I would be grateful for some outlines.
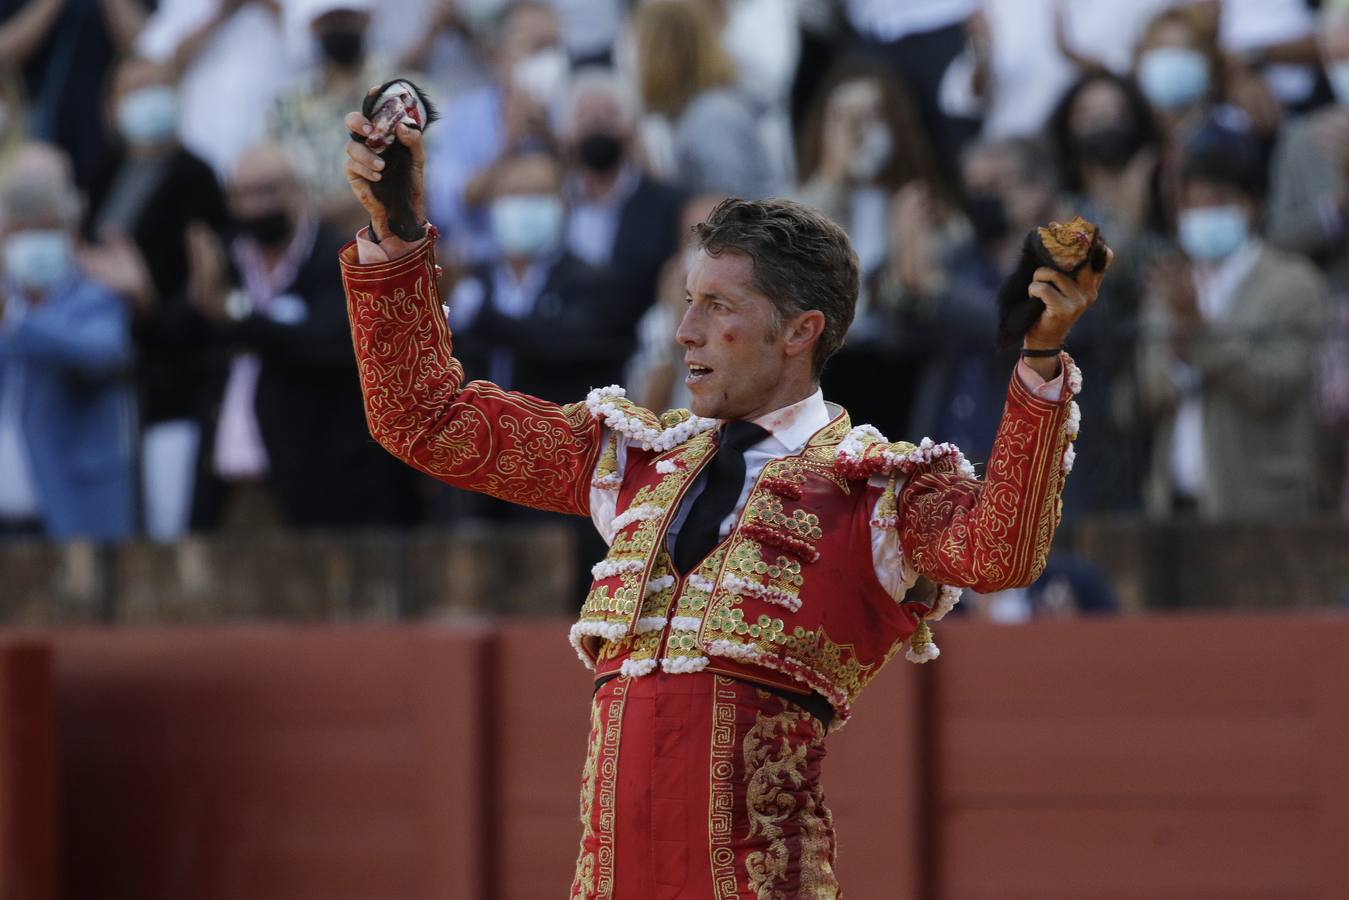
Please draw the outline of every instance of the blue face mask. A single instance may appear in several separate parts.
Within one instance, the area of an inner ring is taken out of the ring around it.
[[[1204,262],[1215,262],[1226,258],[1246,241],[1248,236],[1248,226],[1245,211],[1238,204],[1212,207],[1202,207],[1183,210],[1179,216],[1178,225],[1179,241],[1184,252],[1193,260]]]
[[[558,197],[548,194],[504,196],[494,201],[490,209],[490,221],[493,234],[500,248],[506,256],[522,257],[535,256],[552,247],[558,240],[562,231],[563,209]]]
[[[118,128],[121,135],[129,144],[142,146],[158,144],[176,137],[178,125],[178,104],[176,92],[170,86],[158,85],[139,89],[128,94],[123,98],[118,109]]]
[[[37,293],[46,293],[68,278],[74,271],[73,251],[70,236],[64,229],[18,231],[7,238],[3,247],[4,275],[22,289]]]
[[[1164,110],[1180,109],[1203,98],[1209,87],[1209,66],[1206,57],[1196,50],[1179,47],[1160,47],[1148,51],[1141,56],[1138,66],[1138,81],[1143,92],[1153,105]]]

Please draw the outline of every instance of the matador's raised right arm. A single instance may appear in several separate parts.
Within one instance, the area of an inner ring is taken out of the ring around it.
[[[346,245],[339,255],[366,416],[371,434],[386,450],[410,465],[449,484],[535,508],[587,516],[591,480],[602,445],[602,427],[583,402],[560,406],[483,381],[464,382],[463,366],[452,356],[452,339],[436,283],[435,230],[412,252],[391,262],[360,264],[356,242]]]

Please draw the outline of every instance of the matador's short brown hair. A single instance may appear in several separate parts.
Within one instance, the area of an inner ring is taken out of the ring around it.
[[[812,370],[817,381],[827,361],[841,348],[854,316],[860,282],[858,258],[844,230],[823,214],[795,202],[777,199],[758,201],[730,198],[721,202],[704,222],[694,228],[700,248],[714,257],[728,251],[743,253],[753,260],[752,287],[773,302],[777,327],[787,318],[813,309],[823,312],[826,323],[813,355]]]

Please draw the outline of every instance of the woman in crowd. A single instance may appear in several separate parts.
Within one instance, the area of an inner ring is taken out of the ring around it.
[[[656,0],[637,9],[632,25],[638,84],[645,114],[641,137],[652,174],[671,180],[693,193],[719,193],[747,197],[764,197],[779,192],[751,103],[734,87],[735,73],[703,9],[677,0]]]
[[[885,257],[894,195],[903,186],[916,181],[930,189],[937,183],[930,152],[919,119],[904,89],[887,70],[861,60],[848,60],[836,67],[826,80],[801,129],[798,153],[802,184],[798,191],[800,201],[820,209],[846,228],[857,252],[864,278],[873,273]]]

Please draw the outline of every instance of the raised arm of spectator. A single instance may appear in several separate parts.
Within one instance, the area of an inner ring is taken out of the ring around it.
[[[580,515],[589,514],[591,479],[602,448],[603,428],[583,403],[558,406],[481,381],[465,383],[463,367],[453,355],[451,334],[438,290],[433,228],[423,241],[400,247],[395,259],[379,263],[363,257],[360,242],[347,245],[339,255],[349,318],[369,429],[373,437],[392,454],[416,468],[450,484],[528,506]],[[384,207],[373,195],[371,183],[380,179],[381,160],[362,143],[349,142],[346,177],[371,219],[374,239],[391,244]],[[422,176],[425,156],[419,133],[399,125],[398,138],[412,153],[412,193],[417,214],[424,219]],[[355,112],[347,120],[347,130],[360,134],[368,122]]]
[[[22,6],[19,11],[0,25],[0,59],[7,65],[16,67],[25,64],[51,30],[60,15],[64,5],[63,0],[32,0]]]

